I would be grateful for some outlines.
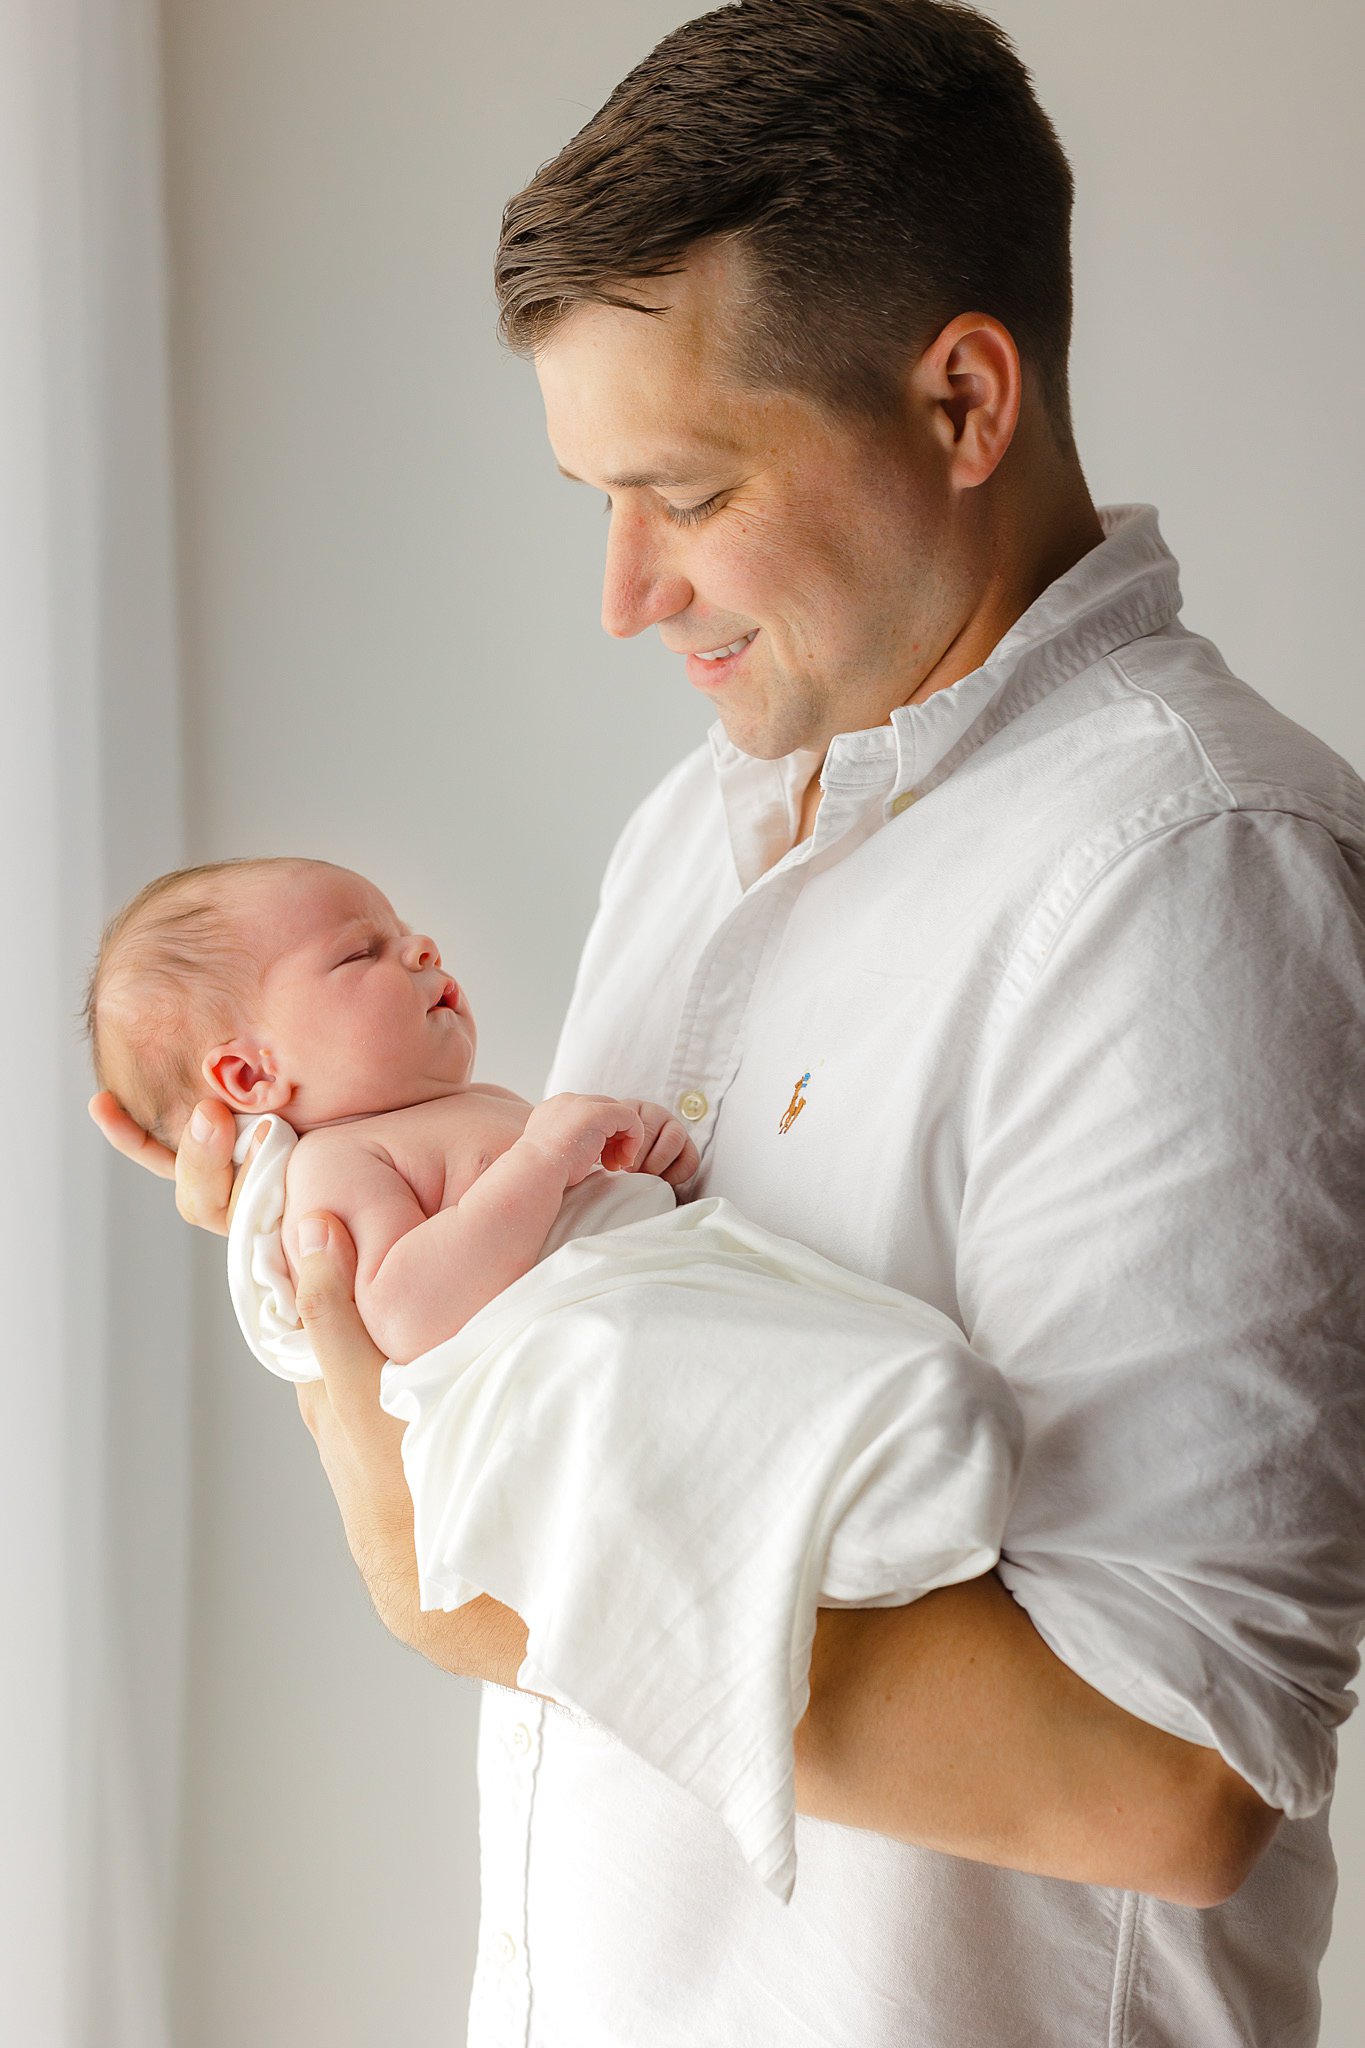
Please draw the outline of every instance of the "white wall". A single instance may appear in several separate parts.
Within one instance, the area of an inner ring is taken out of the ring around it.
[[[657,645],[607,643],[596,624],[601,525],[593,498],[557,479],[544,446],[532,374],[496,350],[488,272],[502,200],[591,113],[626,67],[687,10],[658,0],[506,0],[496,9],[437,0],[164,0],[182,579],[193,855],[308,850],[363,868],[446,943],[480,1015],[484,1075],[533,1092],[545,1067],[604,856],[628,805],[701,729],[698,710]],[[996,9],[1030,62],[1078,171],[1077,427],[1097,497],[1155,499],[1185,570],[1186,612],[1265,693],[1362,764],[1365,720],[1355,682],[1354,575],[1365,415],[1355,364],[1365,153],[1353,100],[1365,39],[1351,0],[1307,0],[1291,13],[1258,0],[1007,0]],[[247,1364],[229,1322],[216,1247],[197,1245],[204,1341],[197,1365],[195,1632],[178,2005],[185,2048],[459,2041],[475,1923],[470,1697],[390,1643],[367,1613],[291,1395]],[[1342,1927],[1329,1967],[1325,2048],[1352,2042],[1349,1971],[1365,1918],[1365,1738],[1347,1730],[1341,1795]]]
[[[0,867],[8,881],[0,1044],[11,1165],[0,1188],[8,1356],[0,1492],[0,2038],[32,2048],[167,2048],[164,1939],[179,1858],[188,1492],[190,1298],[185,1257],[166,1238],[161,1189],[118,1163],[83,1114],[91,1077],[79,1019],[90,952],[104,918],[147,875],[181,857],[179,694],[173,623],[158,17],[154,0],[19,0],[0,9]]]

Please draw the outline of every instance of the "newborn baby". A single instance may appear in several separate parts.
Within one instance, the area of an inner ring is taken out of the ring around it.
[[[376,1343],[397,1363],[406,1363],[448,1338],[538,1261],[569,1191],[600,1167],[651,1174],[677,1186],[696,1170],[696,1151],[680,1123],[655,1103],[561,1094],[535,1107],[506,1089],[472,1081],[476,1031],[464,993],[443,966],[435,942],[405,926],[376,887],[355,873],[317,860],[273,859],[226,862],[167,875],[145,888],[107,928],[89,989],[87,1016],[97,1077],[145,1128],[174,1150],[195,1102],[212,1092],[242,1117],[277,1112],[300,1136],[288,1162],[281,1244],[294,1280],[298,1218],[321,1209],[340,1217],[357,1246],[356,1301]]]
[[[786,1899],[796,1876],[793,1733],[804,1712],[817,1604],[893,1605],[992,1568],[1016,1484],[1022,1429],[1011,1393],[944,1314],[769,1232],[714,1195],[675,1208],[669,1187],[696,1171],[696,1151],[673,1118],[655,1104],[563,1095],[534,1108],[505,1090],[473,1083],[474,1025],[431,940],[410,932],[369,882],[319,861],[251,861],[189,871],[150,885],[107,930],[87,1005],[98,1073],[142,1126],[174,1146],[196,1101],[211,1089],[243,1119],[277,1113],[242,1185],[228,1247],[235,1306],[256,1356],[291,1379],[316,1371],[283,1265],[297,1254],[296,1218],[320,1208],[339,1215],[358,1246],[357,1302],[392,1363],[380,1373],[379,1404],[400,1420],[421,1607],[450,1609],[486,1592],[521,1616],[529,1633],[518,1683],[591,1719],[718,1814],[763,1883]]]

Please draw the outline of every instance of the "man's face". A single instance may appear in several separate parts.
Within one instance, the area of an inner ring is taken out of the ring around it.
[[[258,1034],[271,1054],[270,1066],[294,1087],[283,1112],[299,1130],[348,1117],[380,1113],[453,1092],[469,1080],[473,1065],[476,1030],[463,993],[444,967],[434,941],[404,925],[382,894],[362,876],[320,863],[309,863],[249,883],[244,893],[247,930],[264,965]]]
[[[689,681],[712,700],[731,740],[751,755],[774,759],[801,747],[825,747],[835,734],[879,724],[913,696],[959,630],[963,599],[960,574],[954,574],[954,506],[941,439],[931,431],[929,408],[909,402],[889,421],[866,422],[835,415],[804,394],[750,389],[737,381],[721,342],[745,316],[729,258],[708,252],[676,277],[631,286],[629,295],[670,309],[661,317],[585,302],[568,315],[537,357],[550,441],[562,471],[605,492],[611,514],[602,613],[605,630],[626,637],[655,625],[665,646],[684,659]]]

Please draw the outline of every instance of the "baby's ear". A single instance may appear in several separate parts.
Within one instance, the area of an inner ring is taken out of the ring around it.
[[[248,1040],[238,1039],[216,1047],[205,1056],[200,1069],[211,1091],[237,1113],[254,1114],[283,1110],[294,1092],[293,1084],[278,1073],[269,1052]]]

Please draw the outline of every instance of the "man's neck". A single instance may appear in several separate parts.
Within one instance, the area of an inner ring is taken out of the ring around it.
[[[1040,521],[1046,537],[1043,546],[1013,555],[1011,568],[984,580],[976,602],[960,631],[903,703],[919,703],[980,669],[1009,630],[1047,588],[1102,542],[1104,536],[1099,517],[1077,470],[1073,487],[1061,498],[1050,521]],[[800,844],[813,833],[822,793],[819,778],[823,756],[803,794],[795,844]],[[1001,558],[1011,562],[1010,550],[1004,550]]]

